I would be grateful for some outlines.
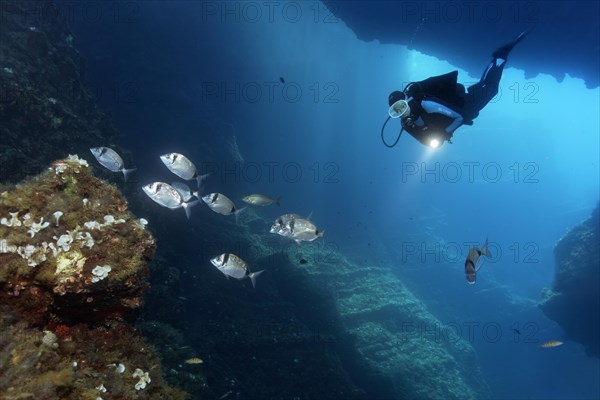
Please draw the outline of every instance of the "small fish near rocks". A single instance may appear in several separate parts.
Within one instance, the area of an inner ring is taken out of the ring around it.
[[[191,217],[191,208],[199,202],[199,200],[191,201],[186,202],[179,191],[169,184],[162,182],[154,182],[143,187],[143,191],[154,201],[160,205],[167,208],[174,209],[183,208],[188,219]]]
[[[240,208],[242,209],[237,209],[232,201],[226,196],[222,194],[218,193],[212,193],[202,197],[202,199],[208,206],[211,210],[217,213],[224,215],[235,215],[236,221],[237,222],[240,213],[244,211],[246,207]]]
[[[257,277],[265,271],[261,270],[256,272],[251,272],[246,262],[234,254],[228,253],[224,253],[210,260],[212,264],[224,274],[227,278],[232,277],[240,280],[248,277],[251,281],[254,288],[255,286]]]
[[[195,179],[197,182],[197,187],[200,188],[202,181],[211,174],[200,175],[194,163],[184,155],[177,153],[169,153],[160,156],[161,160],[170,171],[179,177],[185,180],[190,180]]]
[[[90,149],[91,152],[100,164],[106,168],[113,172],[122,172],[124,176],[124,180],[127,181],[129,174],[137,170],[137,168],[125,169],[124,167],[124,163],[122,159],[117,152],[107,147],[96,147]]]

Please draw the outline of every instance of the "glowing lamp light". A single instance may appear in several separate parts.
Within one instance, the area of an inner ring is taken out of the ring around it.
[[[430,142],[430,146],[431,148],[435,148],[439,147],[440,143],[439,140],[435,139],[432,139]]]

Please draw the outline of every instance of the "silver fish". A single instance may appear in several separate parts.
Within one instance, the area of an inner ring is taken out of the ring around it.
[[[188,219],[191,217],[191,207],[197,204],[200,200],[189,202],[185,202],[179,192],[172,186],[162,182],[154,182],[143,187],[144,192],[154,201],[164,207],[172,209],[176,209],[182,207],[184,210]]]
[[[280,206],[280,195],[273,199],[272,197],[260,194],[252,194],[244,197],[242,200],[246,203],[257,206],[266,206],[270,205],[274,203],[278,206]]]
[[[465,273],[467,282],[471,285],[476,283],[476,274],[480,269],[482,267],[483,263],[477,266],[481,256],[491,257],[491,254],[488,249],[488,241],[487,237],[485,242],[481,249],[479,249],[476,247],[472,247],[469,251],[467,257],[465,261]]]
[[[188,202],[192,197],[196,197],[198,199],[200,198],[199,193],[198,191],[192,191],[187,184],[186,184],[182,182],[172,182],[171,185],[174,188],[179,192],[182,197],[184,202]]]
[[[196,179],[198,187],[200,189],[201,181],[211,174],[199,175],[196,166],[188,158],[181,154],[177,153],[169,153],[160,156],[161,160],[170,171],[179,177],[185,180],[189,180]]]
[[[288,236],[299,244],[303,241],[313,241],[320,237],[324,237],[324,231],[318,229],[315,224],[311,221],[307,219],[299,218],[291,220],[288,224],[288,228],[291,233],[292,234]]]
[[[132,172],[138,168],[126,169],[124,168],[124,164],[122,158],[113,150],[109,148],[105,147],[96,147],[94,148],[90,148],[90,151],[101,165],[113,172],[122,172],[124,176],[124,180],[127,181],[128,175]]]
[[[237,256],[231,253],[224,253],[211,259],[211,263],[224,274],[227,278],[232,277],[239,280],[248,277],[251,281],[254,288],[255,286],[255,281],[257,276],[261,274],[264,270],[255,272],[251,272],[246,262]]]
[[[294,240],[299,244],[303,241],[312,241],[324,235],[324,231],[318,229],[314,223],[308,219],[311,217],[303,218],[296,214],[285,214],[278,218],[271,227],[270,232],[278,234],[284,237],[288,237]]]
[[[236,217],[236,222],[239,215],[246,207],[240,209],[236,209],[235,205],[229,198],[222,194],[218,193],[212,193],[202,197],[202,199],[208,206],[213,211],[223,215],[230,215],[234,214]]]
[[[270,233],[278,234],[282,236],[287,237],[291,236],[291,232],[289,229],[289,222],[294,219],[302,217],[297,214],[284,214],[275,220],[273,224],[270,229]]]

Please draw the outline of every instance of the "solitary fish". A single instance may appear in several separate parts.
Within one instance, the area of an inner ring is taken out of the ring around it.
[[[482,262],[477,268],[478,261],[480,260],[480,256],[483,255],[487,257],[491,257],[491,254],[487,248],[488,246],[488,240],[487,237],[485,242],[481,249],[476,248],[478,247],[473,247],[469,250],[468,255],[465,261],[465,269],[466,279],[469,285],[475,284],[476,280],[476,274],[479,270],[483,264]]]
[[[160,156],[161,160],[169,170],[179,177],[185,180],[189,180],[196,179],[198,188],[200,188],[202,180],[211,174],[199,175],[196,166],[188,158],[181,154],[177,153],[169,153]]]
[[[202,364],[203,362],[203,360],[199,358],[195,357],[185,360],[186,365],[187,364]]]
[[[246,262],[234,254],[228,253],[224,253],[211,259],[211,263],[221,271],[227,278],[232,277],[239,280],[248,277],[251,281],[254,288],[255,286],[255,281],[257,276],[261,274],[264,270],[253,272],[250,271]]]
[[[172,182],[171,185],[174,188],[179,192],[185,202],[188,202],[192,197],[196,197],[198,199],[200,198],[199,193],[198,191],[192,191],[187,184],[186,184],[182,182]]]
[[[244,197],[242,200],[246,203],[257,206],[266,206],[270,205],[274,203],[278,206],[280,206],[280,195],[273,199],[272,197],[260,194],[252,194]]]
[[[164,207],[172,209],[176,209],[182,207],[184,210],[188,219],[191,217],[191,207],[197,204],[199,200],[188,202],[184,201],[180,193],[172,186],[162,182],[154,182],[143,187],[144,192],[154,201]]]
[[[101,165],[113,172],[122,172],[124,176],[124,180],[127,181],[128,175],[132,172],[138,168],[126,169],[124,168],[124,164],[122,158],[113,150],[109,148],[105,147],[96,147],[94,148],[90,148],[90,151]]]
[[[234,204],[229,198],[222,194],[218,193],[212,193],[202,197],[202,199],[208,206],[213,211],[223,215],[230,215],[234,214],[236,218],[236,222],[239,215],[245,208],[237,209]]]
[[[539,346],[542,348],[548,348],[555,347],[559,346],[563,344],[563,342],[556,340],[551,340],[549,341],[544,343]]]

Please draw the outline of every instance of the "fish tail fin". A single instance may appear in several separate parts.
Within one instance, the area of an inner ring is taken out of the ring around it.
[[[256,281],[256,277],[263,273],[266,270],[259,270],[261,271],[254,272],[249,274],[248,276],[250,279],[252,283],[253,288],[255,288]]]
[[[194,201],[186,202],[182,203],[182,206],[186,214],[186,216],[189,220],[191,217],[191,207],[192,207],[199,203],[200,200],[196,200]]]
[[[239,215],[248,207],[244,207],[240,209],[239,209],[234,212],[236,223],[237,224],[239,219]]]
[[[323,237],[325,232],[325,230],[321,230],[317,229],[316,232],[315,232],[318,237]]]
[[[488,248],[488,246],[489,242],[487,236],[483,246],[482,247],[480,251],[481,251],[481,254],[487,256],[485,257],[490,257],[492,256]]]
[[[275,199],[275,204],[278,206],[280,206],[280,202],[281,196],[277,196]]]
[[[206,173],[208,174],[200,175],[196,176],[197,184],[198,189],[200,190],[202,186],[201,185],[202,181],[211,175],[211,173]]]
[[[137,170],[137,168],[125,169],[121,169],[122,174],[123,172],[124,177],[124,181],[127,182],[129,175],[133,172]]]

